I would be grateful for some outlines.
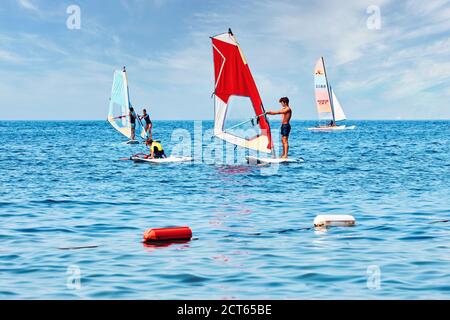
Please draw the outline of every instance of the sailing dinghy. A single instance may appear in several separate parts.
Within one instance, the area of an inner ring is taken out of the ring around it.
[[[294,159],[281,159],[276,157],[269,122],[266,115],[260,95],[246,60],[240,47],[231,29],[227,32],[211,37],[213,50],[215,84],[214,93],[215,114],[214,123],[214,136],[236,146],[261,152],[271,154],[273,158],[245,157],[249,163],[271,163],[298,162]],[[251,119],[237,124],[230,125],[226,117],[233,113],[243,111],[245,104],[250,105]],[[238,131],[248,133],[239,135]],[[250,125],[252,130],[247,130]]]
[[[338,125],[337,123],[347,119],[342,107],[328,81],[323,56],[317,62],[314,71],[316,104],[319,117],[319,121],[326,121],[330,123],[326,125],[321,125],[312,128],[308,128],[309,131],[318,132],[329,132],[355,129],[355,126]]]
[[[122,70],[116,70],[114,73],[114,78],[111,93],[108,120],[111,125],[119,132],[129,139],[125,144],[140,144],[139,140],[131,140],[131,125],[129,117],[129,110],[131,106],[129,95],[128,81],[125,66]],[[135,136],[141,136],[144,140],[146,137],[146,133],[141,121],[137,117],[136,122]]]

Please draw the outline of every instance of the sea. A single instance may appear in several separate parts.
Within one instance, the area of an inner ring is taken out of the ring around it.
[[[127,160],[131,155],[147,151],[145,145],[126,145],[126,140],[105,121],[0,121],[0,299],[450,299],[450,121],[350,121],[347,125],[356,125],[355,130],[331,133],[312,133],[306,129],[317,124],[312,121],[293,121],[289,155],[304,162],[265,166],[244,163],[241,150],[218,143],[211,135],[212,121],[154,121],[154,138],[161,141],[167,154],[194,156],[193,162],[160,164],[138,163]],[[142,242],[146,229],[188,225],[194,235],[191,241],[148,244]],[[353,227],[314,228],[313,222],[316,215],[351,215],[357,220]]]

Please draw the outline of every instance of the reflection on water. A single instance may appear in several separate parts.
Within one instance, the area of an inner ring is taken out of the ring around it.
[[[183,244],[187,244],[191,241],[189,240],[174,240],[170,241],[159,241],[143,242],[143,246],[147,249],[148,252],[151,252],[157,249],[164,248],[171,246]],[[185,245],[181,246],[176,246],[177,251],[178,250],[183,249],[188,249],[190,245]]]

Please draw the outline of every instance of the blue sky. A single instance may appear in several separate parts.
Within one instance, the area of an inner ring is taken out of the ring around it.
[[[139,0],[83,1],[3,0],[0,6],[0,119],[106,119],[113,70],[126,64],[128,70],[132,102],[136,106],[148,106],[154,119],[213,119],[213,69],[209,36],[233,29],[244,51],[267,110],[278,106],[278,98],[286,95],[290,97],[295,119],[316,119],[312,70],[317,59],[324,55],[330,80],[349,118],[354,119],[450,119],[450,0],[416,0],[395,1],[383,0],[307,1],[261,0],[238,1],[230,0]],[[81,7],[81,30],[70,30],[66,27],[67,7],[73,3]],[[376,30],[367,28],[367,8],[375,4],[381,9],[381,29]]]

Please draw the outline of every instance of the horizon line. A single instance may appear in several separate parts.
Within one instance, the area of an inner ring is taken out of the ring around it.
[[[41,121],[68,122],[72,121],[75,122],[79,122],[86,121],[84,122],[103,121],[108,122],[108,119],[0,119],[0,122],[22,122]],[[450,118],[434,119],[426,118],[422,119],[406,118],[400,119],[360,119],[346,120],[346,122],[365,121],[450,121]],[[214,119],[158,119],[156,120],[152,119],[152,122],[167,121],[214,121]],[[309,119],[291,119],[291,121],[318,121],[316,122],[323,121],[327,120]],[[238,121],[242,119],[229,119],[232,121]],[[270,120],[276,122],[282,121],[280,120]]]

